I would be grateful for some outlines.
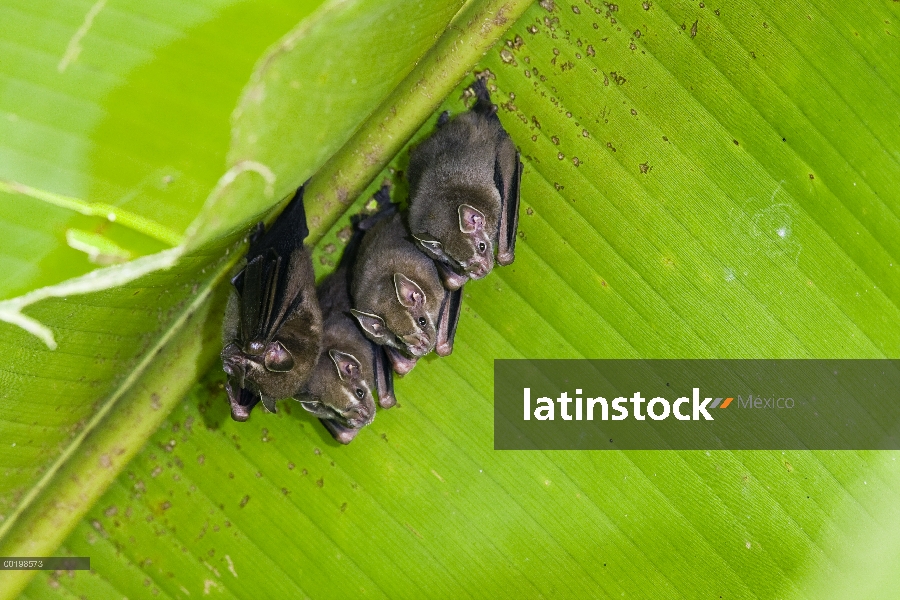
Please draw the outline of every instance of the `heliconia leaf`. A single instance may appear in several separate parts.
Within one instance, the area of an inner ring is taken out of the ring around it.
[[[7,300],[93,270],[88,252],[66,245],[66,231],[79,230],[144,259],[168,250],[185,252],[169,269],[99,293],[38,302],[21,313],[48,327],[59,346],[53,353],[32,335],[2,324],[6,415],[0,423],[0,555],[30,552],[91,557],[91,572],[25,574],[0,571],[0,597],[193,597],[288,597],[891,598],[900,594],[900,463],[896,452],[768,451],[565,452],[493,451],[493,360],[498,358],[795,357],[897,358],[900,354],[900,164],[898,3],[774,2],[491,2],[330,1],[310,16],[311,6],[256,15],[248,3],[168,6],[167,26],[147,27],[151,7],[100,1],[60,9],[27,4],[0,11],[42,35],[0,34],[14,66],[2,67],[0,109],[17,118],[0,119],[0,180],[94,206],[109,204],[156,225],[130,227],[27,195],[10,183],[0,188],[0,226],[12,243],[0,250],[0,261],[23,278],[4,287]],[[297,403],[281,402],[277,415],[255,412],[246,424],[231,421],[216,354],[226,276],[239,257],[237,242],[266,211],[311,175],[316,269],[325,274],[338,261],[349,217],[387,177],[395,181],[394,198],[405,201],[406,142],[429,135],[441,110],[463,111],[467,69],[486,73],[499,114],[525,162],[515,263],[467,285],[453,355],[427,358],[395,385],[399,406],[383,412],[348,446],[341,446]],[[484,57],[451,49],[478,41],[473,26],[501,39]],[[282,24],[278,33],[241,24],[249,16]],[[230,94],[216,95],[203,83],[224,78]],[[248,70],[221,64],[228,51]],[[154,230],[180,236],[166,243]]]

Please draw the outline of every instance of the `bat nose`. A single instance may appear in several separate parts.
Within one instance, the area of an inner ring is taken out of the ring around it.
[[[368,406],[359,406],[344,414],[349,426],[357,429],[365,426],[371,423],[374,419],[374,410],[370,410]]]
[[[469,264],[467,268],[467,273],[471,279],[480,279],[486,276],[490,271],[492,266],[488,261],[476,260]]]
[[[415,356],[420,357],[426,355],[431,349],[430,339],[423,333],[418,333],[407,337],[407,343],[409,352]]]
[[[238,349],[236,345],[230,344],[223,352],[222,358],[223,362],[223,369],[228,375],[241,378],[244,376],[246,368],[246,359],[243,353]]]
[[[473,279],[479,279],[484,278],[487,274],[486,268],[479,266],[469,272],[470,277]]]

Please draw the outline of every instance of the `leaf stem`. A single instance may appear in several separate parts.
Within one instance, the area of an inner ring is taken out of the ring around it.
[[[84,215],[99,217],[116,222],[124,226],[174,247],[181,243],[182,235],[155,221],[110,204],[89,202],[76,198],[38,189],[14,181],[0,180],[0,191],[28,196],[56,206],[77,212]]]
[[[466,5],[427,54],[337,153],[314,175],[307,191],[307,197],[316,200],[309,204],[307,210],[310,226],[309,244],[315,244],[341,216],[349,205],[359,196],[469,71],[511,25],[533,4],[533,0],[476,0]]]

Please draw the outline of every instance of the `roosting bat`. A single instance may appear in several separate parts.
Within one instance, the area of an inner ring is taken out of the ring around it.
[[[434,261],[420,251],[411,240],[400,214],[394,214],[379,221],[363,238],[353,272],[351,287],[352,311],[369,339],[385,347],[395,372],[402,375],[410,371],[418,359],[435,349],[439,355],[445,356],[451,353],[461,302],[461,291],[449,292],[444,289]],[[386,187],[379,194],[388,194]]]
[[[518,218],[519,194],[522,166],[517,149],[501,124],[484,79],[476,79],[473,87],[477,99],[472,109],[451,120],[446,112],[439,118],[436,132],[412,151],[408,172],[410,187],[409,225],[411,233],[420,247],[438,263],[443,283],[448,289],[455,290],[469,279],[481,279],[493,269],[495,247],[499,265],[507,265],[513,262]]]
[[[308,379],[319,357],[322,328],[322,318],[315,292],[315,283],[310,251],[302,244],[308,232],[301,186],[297,191],[288,206],[266,233],[262,222],[258,224],[247,255],[247,265],[232,279],[233,289],[228,302],[223,329],[222,365],[229,378],[226,387],[233,419],[244,422],[253,408],[260,400],[268,411],[275,412],[275,401],[293,396]]]
[[[393,377],[383,348],[367,339],[350,311],[350,275],[366,222],[356,222],[356,230],[342,257],[338,268],[319,285],[317,293],[323,317],[322,350],[316,367],[304,388],[296,398],[306,410],[319,417],[323,424],[337,441],[346,444],[352,441],[362,427],[371,423],[375,416],[375,404],[372,394],[373,389],[377,391],[379,404],[386,409],[396,404],[393,391]]]

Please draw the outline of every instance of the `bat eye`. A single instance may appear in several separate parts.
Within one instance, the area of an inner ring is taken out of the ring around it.
[[[419,317],[417,321],[420,327],[425,327],[427,324],[427,320],[423,317]]]
[[[357,388],[355,391],[356,396],[361,399],[365,396],[365,392],[361,388]]]
[[[482,253],[486,250],[486,244],[483,242],[479,242],[478,246],[478,250],[481,254]]]
[[[291,370],[295,364],[290,353],[284,347],[281,343],[276,341],[269,344],[266,350],[264,361],[267,370],[275,372],[286,372]]]

